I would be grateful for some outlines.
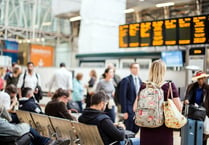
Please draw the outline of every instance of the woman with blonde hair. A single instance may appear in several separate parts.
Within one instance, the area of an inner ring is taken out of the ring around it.
[[[173,145],[173,129],[171,128],[167,128],[164,123],[162,126],[155,128],[151,128],[141,127],[140,138],[140,145],[149,145],[153,144],[166,145]],[[165,82],[166,67],[165,63],[161,60],[157,60],[152,63],[152,64],[149,71],[149,77],[148,82],[152,82],[161,87],[164,93],[164,100],[167,100],[167,95],[169,87],[169,83]],[[171,83],[171,87],[173,92],[173,99],[174,103],[180,112],[182,109],[182,105],[179,98],[179,94],[175,85],[172,81]],[[134,106],[134,111],[136,108],[139,97],[137,97]],[[144,89],[145,89],[146,85],[147,84],[143,84],[141,87],[140,91]]]

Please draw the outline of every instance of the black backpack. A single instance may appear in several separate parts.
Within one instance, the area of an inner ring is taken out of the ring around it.
[[[128,86],[129,88],[130,80],[126,77],[122,79],[118,84],[115,90],[115,95],[114,100],[116,104],[117,105],[121,105],[120,100],[120,90],[121,84],[123,81],[127,81],[128,79]]]

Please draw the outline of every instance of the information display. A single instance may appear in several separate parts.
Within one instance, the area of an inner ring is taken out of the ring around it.
[[[151,27],[152,29],[151,24],[151,22],[144,22],[140,23],[140,43],[141,41],[140,46],[150,46],[151,44],[151,35],[152,37],[151,32]]]
[[[165,38],[164,36],[165,45],[176,45],[177,43],[177,19],[169,19],[171,20],[166,20],[164,21],[165,29],[165,34],[164,32],[165,36],[164,34]]]
[[[193,17],[193,35],[192,40],[193,44],[199,44],[206,43],[207,39],[206,34],[206,24],[207,16],[195,16],[197,17]]]
[[[179,35],[178,34],[179,38],[178,44],[191,44],[191,22],[192,18],[190,17],[186,18],[179,18],[178,21],[178,25],[179,31],[178,29]]]
[[[155,46],[160,46],[164,45],[164,32],[163,34],[164,28],[164,21],[162,20],[160,21],[153,21],[152,24],[152,29],[153,33],[151,34],[153,34],[152,39],[153,37],[152,41],[152,45]]]
[[[127,24],[125,25],[120,25],[119,28],[119,46],[120,48],[124,48],[128,47],[129,32],[129,25]]]
[[[134,47],[155,46],[180,45],[202,44],[208,44],[209,42],[209,14],[207,15],[203,15],[190,17],[178,18],[168,19],[164,20],[160,20],[131,24],[121,25],[119,28],[119,44],[121,48],[130,47]]]
[[[129,24],[129,47],[139,47],[139,23],[137,24]]]

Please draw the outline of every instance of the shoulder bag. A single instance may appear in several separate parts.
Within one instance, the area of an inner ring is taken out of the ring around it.
[[[171,83],[169,83],[169,87],[167,97],[167,101],[164,101],[163,108],[164,106],[164,110],[165,122],[166,127],[171,128],[178,129],[184,126],[187,122],[187,120],[179,111],[173,101],[173,94],[172,90]],[[171,99],[169,99],[169,94],[171,94]]]

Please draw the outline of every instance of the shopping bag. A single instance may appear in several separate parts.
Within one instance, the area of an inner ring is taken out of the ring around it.
[[[207,115],[206,116],[204,122],[204,127],[203,128],[204,134],[209,135],[209,119]]]
[[[165,123],[165,125],[169,128],[179,129],[180,128],[184,126],[187,122],[187,120],[177,108],[173,101],[173,93],[172,90],[170,82],[169,84],[169,88],[167,97],[167,101],[164,101],[163,105],[164,109]],[[169,99],[168,100],[169,95],[170,93],[172,99]]]

